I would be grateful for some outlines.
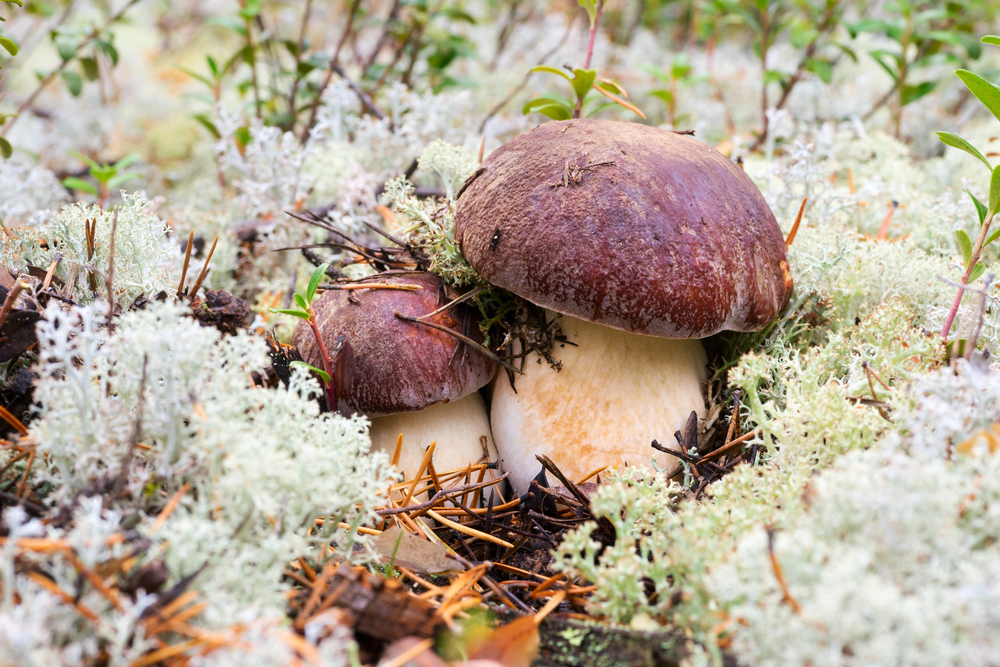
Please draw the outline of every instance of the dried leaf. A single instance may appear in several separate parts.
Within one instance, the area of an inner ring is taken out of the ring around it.
[[[420,538],[401,529],[394,525],[368,541],[377,555],[377,562],[383,565],[393,564],[424,574],[439,574],[463,569],[459,563],[448,556],[448,550],[443,546]]]
[[[540,636],[534,616],[525,616],[498,628],[491,638],[469,657],[474,660],[492,660],[501,664],[505,667],[529,667],[538,654],[540,643]]]

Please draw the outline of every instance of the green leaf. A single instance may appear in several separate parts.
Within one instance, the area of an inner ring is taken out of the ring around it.
[[[963,81],[968,88],[994,115],[1000,121],[1000,88],[986,80],[980,76],[968,70],[961,69],[956,71],[956,75]]]
[[[525,115],[534,111],[541,107],[551,105],[556,105],[564,107],[569,111],[571,107],[569,101],[556,98],[553,96],[544,96],[542,97],[536,98],[526,103],[521,112]]]
[[[119,55],[117,50],[111,42],[106,40],[95,40],[96,46],[108,56],[112,62],[113,65],[117,65],[119,60]]]
[[[590,20],[590,25],[593,29],[597,19],[597,6],[598,0],[578,0],[578,4],[586,11]]]
[[[992,173],[993,167],[985,156],[977,149],[964,139],[950,132],[938,131],[937,133],[939,140],[947,145],[964,151],[982,161]]]
[[[120,172],[111,177],[107,182],[107,187],[111,190],[117,189],[122,184],[130,180],[132,180],[141,176],[139,172],[127,172]]]
[[[556,120],[568,120],[572,118],[572,114],[570,110],[561,104],[550,104],[535,108],[533,111],[545,115],[551,119]]]
[[[1000,228],[992,233],[984,242],[984,248],[999,237],[1000,237]]]
[[[221,134],[206,112],[193,115],[193,118],[203,126],[217,139],[221,139]]]
[[[827,84],[831,83],[833,72],[831,64],[829,62],[810,58],[806,62],[807,69],[814,74],[825,83]]]
[[[67,86],[71,95],[78,96],[82,90],[83,82],[80,76],[74,72],[63,70],[60,74]]]
[[[230,16],[215,16],[207,19],[204,23],[206,25],[213,25],[234,31],[242,36],[246,36],[245,22]]]
[[[996,46],[1000,46],[1000,36],[992,35],[982,36],[982,43]]]
[[[0,44],[4,49],[8,51],[11,56],[16,56],[18,53],[18,46],[16,42],[12,39],[8,37],[0,35]]]
[[[293,296],[295,301],[300,307],[304,311],[309,311],[309,306],[305,298],[302,294],[296,292]]]
[[[763,80],[765,84],[772,83],[779,83],[784,82],[785,74],[779,71],[773,70],[767,70],[764,75]]]
[[[963,230],[956,230],[955,233],[957,241],[963,257],[963,267],[968,268],[971,261],[972,253],[972,243],[967,233]]]
[[[655,90],[651,90],[648,94],[661,99],[665,103],[669,105],[673,99],[673,94],[670,90],[664,89],[659,89]]]
[[[214,87],[214,83],[209,78],[190,69],[179,65],[175,65],[174,68],[203,83],[210,87]]]
[[[318,374],[325,384],[330,384],[330,377],[328,373],[305,362],[300,360],[296,360],[289,363],[289,367],[298,367],[307,369]]]
[[[302,311],[294,309],[278,309],[270,308],[269,311],[273,313],[290,315],[301,319],[308,320],[309,316],[307,312]]]
[[[214,76],[218,76],[219,72],[218,65],[216,60],[210,56],[206,56],[206,61],[210,70]]]
[[[70,42],[65,39],[57,39],[55,43],[58,53],[63,61],[67,61],[73,58],[77,52],[78,43],[75,41]]]
[[[573,80],[565,71],[551,66],[537,66],[528,71],[530,73],[541,72],[545,72],[559,75],[571,83]]]
[[[99,77],[99,68],[96,59],[91,57],[84,57],[79,59],[84,72],[85,77],[90,81],[96,81]]]
[[[63,186],[75,191],[80,191],[88,193],[96,197],[99,197],[99,193],[96,187],[92,184],[82,179],[74,177],[68,177],[61,182]]]
[[[596,79],[597,69],[582,70],[584,69],[574,69],[574,77],[571,82],[578,100],[584,99],[592,88]]]
[[[819,33],[815,28],[807,25],[796,25],[791,30],[789,34],[790,40],[793,46],[798,49],[805,48],[818,37]]]
[[[983,263],[977,263],[973,269],[971,273],[967,284],[971,284],[977,280],[985,271],[985,267]]]
[[[78,152],[74,151],[69,151],[69,154],[85,163],[91,171],[98,170],[102,167],[98,163],[84,155]]]
[[[991,213],[996,214],[1000,208],[1000,166],[994,169],[991,180],[989,200],[989,208]]]
[[[313,272],[308,285],[306,293],[306,299],[307,303],[311,304],[314,298],[317,289],[325,274],[329,264],[322,264]]]
[[[592,117],[598,113],[608,108],[619,106],[616,102],[605,102],[607,103],[600,104],[594,108],[587,111],[584,115],[584,117],[588,118]]]
[[[983,224],[988,211],[987,207],[967,189],[963,191],[965,191],[969,196],[972,200],[977,211],[980,226]]]
[[[120,170],[132,165],[142,159],[141,153],[133,152],[122,158],[114,164],[115,168]]]
[[[900,102],[903,107],[925,96],[934,90],[937,84],[937,81],[928,81],[915,85],[904,85],[900,93]]]
[[[7,139],[3,137],[0,137],[0,154],[6,159],[11,157],[13,151],[13,147]]]

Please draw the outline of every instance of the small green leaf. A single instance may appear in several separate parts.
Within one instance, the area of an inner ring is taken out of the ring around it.
[[[937,84],[937,81],[927,81],[916,85],[906,85],[901,89],[900,96],[900,102],[903,107],[925,96],[934,90]]]
[[[963,267],[968,268],[970,264],[972,255],[972,243],[967,233],[963,230],[956,230],[955,233],[957,241],[963,257]]]
[[[112,65],[117,65],[119,60],[119,55],[117,50],[110,41],[102,40],[96,40],[95,42],[98,48],[99,48],[109,57],[112,62]]]
[[[10,38],[5,36],[0,35],[0,44],[4,49],[8,51],[11,56],[16,56],[18,53],[18,46],[16,42]]]
[[[99,77],[99,70],[97,62],[95,58],[88,57],[84,57],[79,59],[84,72],[85,77],[90,81],[96,81]]]
[[[179,65],[175,65],[174,68],[203,83],[211,87],[215,87],[213,83],[209,78],[194,71],[185,67]]]
[[[984,242],[984,248],[999,237],[1000,237],[1000,228],[992,233]]]
[[[983,224],[988,211],[987,207],[967,189],[963,191],[965,191],[972,200],[976,208],[979,219],[980,226]]]
[[[764,75],[763,79],[765,84],[772,83],[782,83],[785,78],[785,74],[779,71],[773,70],[767,70]]]
[[[82,90],[83,82],[80,76],[74,72],[64,70],[59,74],[66,84],[69,91],[74,97],[79,95]]]
[[[11,157],[13,151],[13,147],[7,139],[3,137],[0,137],[0,154],[6,159]]]
[[[568,81],[572,83],[572,78],[564,71],[560,69],[554,67],[548,66],[537,66],[528,71],[530,73],[541,72],[545,72],[559,75]]]
[[[548,104],[550,105],[541,106],[534,109],[535,112],[540,113],[554,120],[568,120],[572,118],[572,113],[564,106],[560,104]]]
[[[1000,88],[972,72],[967,70],[960,69],[956,71],[956,75],[963,81],[968,88],[994,115],[1000,121]]]
[[[797,25],[792,27],[789,35],[791,43],[795,48],[800,49],[805,48],[819,36],[819,31],[809,25]]]
[[[832,82],[833,70],[831,65],[829,62],[810,58],[806,61],[807,69],[814,74],[825,83],[828,84]]]
[[[308,285],[306,293],[306,299],[307,303],[311,304],[314,298],[317,289],[325,274],[329,264],[322,264],[313,272]]]
[[[193,116],[194,119],[203,126],[217,139],[221,139],[221,134],[218,130],[215,125],[206,113],[200,113]]]
[[[982,43],[996,46],[1000,46],[1000,36],[992,35],[989,35],[982,37]]]
[[[574,69],[574,77],[571,82],[578,100],[584,99],[593,86],[596,79],[597,73],[597,69],[582,70],[584,69]]]
[[[98,163],[86,156],[76,151],[69,151],[69,154],[85,163],[91,171],[99,170],[102,167]]]
[[[969,279],[967,284],[971,284],[977,280],[985,271],[985,267],[983,263],[977,263],[970,274]]]
[[[939,140],[947,145],[964,151],[982,161],[992,173],[993,167],[985,156],[977,149],[964,139],[950,132],[938,131],[937,134]]]
[[[295,301],[300,307],[304,311],[309,311],[309,306],[304,296],[298,292],[293,295]]]
[[[593,29],[597,19],[597,8],[598,0],[578,0],[578,4],[586,11],[590,20],[590,25]]]
[[[989,203],[989,209],[991,213],[995,215],[1000,209],[1000,165],[994,169],[991,180]]]
[[[139,172],[126,171],[127,172],[120,172],[111,177],[107,182],[107,186],[109,190],[114,190],[124,183],[142,176]]]
[[[330,377],[328,373],[305,362],[300,360],[296,360],[289,363],[289,367],[298,367],[307,369],[318,374],[325,384],[330,384]]]
[[[139,152],[133,152],[122,158],[114,164],[115,168],[120,170],[132,165],[143,158]]]
[[[214,25],[234,31],[244,37],[246,36],[246,30],[245,23],[234,17],[228,16],[215,16],[207,19],[204,23],[206,25]]]
[[[71,59],[75,56],[78,45],[76,42],[70,42],[65,39],[56,39],[56,45],[57,51],[64,62]]]
[[[293,309],[278,309],[270,308],[269,311],[273,313],[290,315],[301,319],[308,320],[309,316],[307,312],[302,311]]]
[[[99,197],[99,193],[96,187],[92,184],[82,179],[74,177],[68,177],[61,182],[63,186],[75,191],[80,191],[88,193],[96,197]]]

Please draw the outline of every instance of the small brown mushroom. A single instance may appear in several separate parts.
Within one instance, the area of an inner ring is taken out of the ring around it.
[[[358,282],[356,291],[327,291],[313,303],[318,325],[328,351],[336,357],[334,377],[339,412],[349,414],[355,411],[371,418],[372,449],[392,453],[399,435],[403,433],[403,446],[398,466],[410,479],[414,476],[428,446],[437,440],[433,461],[437,472],[497,459],[484,401],[477,390],[490,381],[496,370],[496,363],[443,331],[397,317],[395,313],[411,317],[423,317],[449,303],[440,278],[431,274],[416,273],[390,276],[375,275],[369,281],[382,284],[418,286],[420,290],[365,289],[365,281]],[[482,339],[473,309],[462,303],[429,318],[430,322],[441,325],[480,343]],[[303,321],[297,328],[292,338],[303,359],[314,366],[321,366],[320,353],[311,329]]]
[[[547,454],[572,480],[612,463],[648,464],[653,456],[664,466],[669,458],[650,449],[652,439],[670,443],[692,410],[705,415],[702,383],[706,380],[706,355],[699,340],[723,330],[756,331],[771,322],[791,298],[792,281],[779,227],[759,190],[740,168],[713,149],[690,138],[639,124],[579,119],[544,124],[502,146],[487,159],[458,202],[455,234],[467,259],[485,279],[564,316],[559,321],[570,342],[577,344],[554,351],[563,364],[560,372],[529,357],[525,375],[516,379],[516,394],[507,382],[496,382],[492,406],[492,424],[502,462],[516,489],[523,491],[539,469],[534,454]]]

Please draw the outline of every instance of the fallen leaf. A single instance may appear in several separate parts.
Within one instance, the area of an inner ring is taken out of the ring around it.
[[[447,548],[404,531],[394,525],[368,541],[376,554],[378,563],[385,565],[393,564],[424,574],[436,574],[461,570],[462,566],[455,560],[449,557]]]
[[[540,636],[534,616],[526,616],[517,619],[497,629],[491,638],[479,647],[469,656],[471,660],[493,660],[506,667],[529,667],[538,654],[540,645]]]

